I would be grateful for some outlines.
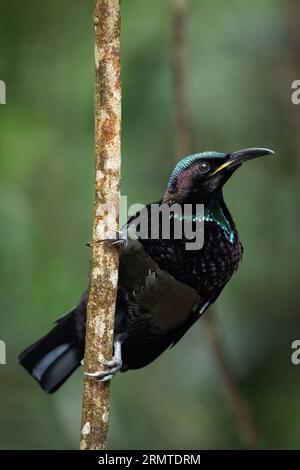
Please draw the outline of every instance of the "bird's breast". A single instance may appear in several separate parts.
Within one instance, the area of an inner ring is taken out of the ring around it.
[[[145,250],[156,262],[162,270],[169,273],[177,280],[191,287],[203,296],[207,298],[211,298],[220,291],[229,280],[234,272],[237,268],[242,255],[242,248],[236,232],[235,242],[230,241],[220,226],[212,222],[205,223],[204,240],[204,244],[202,248],[198,250],[187,250],[185,241],[181,240],[143,240],[142,242]]]

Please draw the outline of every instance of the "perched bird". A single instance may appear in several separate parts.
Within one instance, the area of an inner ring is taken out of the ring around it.
[[[168,217],[173,223],[169,238],[163,236],[160,223],[156,237],[140,236],[130,239],[120,250],[120,260],[114,343],[114,355],[104,371],[91,374],[101,380],[109,380],[118,371],[140,368],[150,363],[165,350],[176,343],[217,298],[238,267],[243,251],[233,219],[223,199],[223,186],[232,175],[244,162],[257,157],[273,154],[271,150],[260,148],[251,148],[227,154],[208,151],[183,158],[175,167],[170,177],[166,192],[157,205],[165,204],[169,207],[176,204],[178,212],[169,213]],[[57,390],[80,364],[84,355],[87,296],[86,290],[77,306],[59,320],[50,333],[25,350],[19,357],[19,361],[46,392],[51,393]],[[175,223],[184,224],[189,220],[196,229],[201,221],[204,228],[204,245],[196,250],[187,249],[185,237],[176,237]],[[127,227],[136,229],[144,222],[152,223],[152,203],[128,221]],[[199,216],[196,204],[204,204],[204,211]],[[184,209],[188,205],[193,209],[187,216]]]

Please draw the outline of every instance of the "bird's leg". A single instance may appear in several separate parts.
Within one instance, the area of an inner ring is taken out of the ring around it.
[[[108,247],[112,246],[116,246],[122,248],[120,249],[126,248],[128,241],[127,243],[127,238],[125,234],[121,231],[117,230],[118,231],[114,231],[114,232],[116,236],[115,238],[110,238],[99,240],[98,239],[97,243],[105,243]],[[91,248],[92,248],[92,242],[87,242],[86,245],[87,246]]]
[[[104,360],[103,362],[108,368],[104,370],[100,371],[92,372],[84,372],[86,376],[94,377],[98,380],[103,381],[107,381],[112,379],[117,372],[121,369],[122,365],[122,353],[121,342],[118,338],[114,342],[114,354],[111,360]]]

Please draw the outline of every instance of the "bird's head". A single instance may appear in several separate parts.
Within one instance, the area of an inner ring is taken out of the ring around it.
[[[223,185],[230,177],[244,162],[262,156],[275,154],[272,150],[261,148],[250,148],[226,154],[212,151],[208,151],[188,156],[179,161],[175,167],[170,177],[166,194],[164,199],[169,200],[190,202],[207,203],[216,195],[221,193]]]

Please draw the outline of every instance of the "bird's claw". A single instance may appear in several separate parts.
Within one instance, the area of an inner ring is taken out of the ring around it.
[[[114,357],[110,360],[103,360],[103,364],[104,364],[110,369],[119,368],[119,370],[122,366],[122,361]]]
[[[122,231],[115,231],[116,237],[117,238],[110,238],[99,240],[98,239],[97,243],[102,243],[106,244],[109,247],[114,246],[118,247],[122,249],[127,247],[128,242],[126,237]],[[86,246],[92,248],[93,244],[92,242],[88,242],[87,241]]]
[[[100,380],[102,382],[110,381],[114,376],[113,374],[110,374]]]
[[[122,365],[121,348],[121,342],[117,340],[114,343],[114,355],[111,360],[103,360],[103,364],[105,364],[108,368],[104,370],[93,372],[84,372],[85,376],[93,377],[102,382],[111,380],[117,372],[121,369]],[[81,363],[83,366],[84,362],[82,359]]]
[[[91,377],[95,378],[97,380],[102,381],[102,382],[111,380],[114,376],[119,370],[120,369],[116,367],[114,368],[110,368],[102,371],[90,372],[84,372],[85,375]]]
[[[127,247],[127,243],[128,243],[126,238],[125,237],[123,238],[119,238],[114,240],[108,239],[106,240],[107,246],[116,246],[121,248],[122,249]]]
[[[96,378],[97,380],[102,381],[108,381],[112,379],[116,373],[120,370],[122,366],[122,362],[114,360],[114,357],[112,360],[108,361],[103,361],[108,367],[109,368],[101,371],[91,372],[85,372],[85,375]]]

